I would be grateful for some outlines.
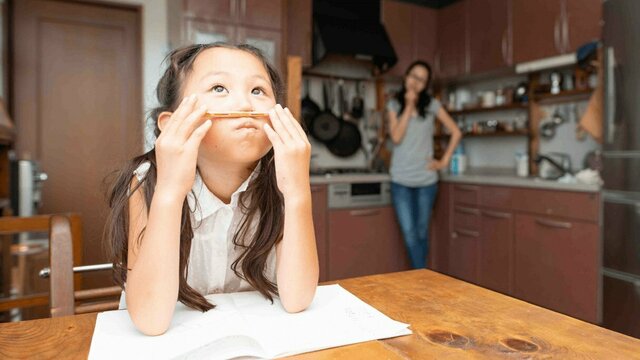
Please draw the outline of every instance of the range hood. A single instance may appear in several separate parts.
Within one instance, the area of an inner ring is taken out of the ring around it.
[[[380,1],[315,0],[313,16],[314,27],[313,42],[313,65],[310,72],[336,76],[359,77],[369,77],[385,72],[397,62],[397,57],[386,31],[380,20]]]

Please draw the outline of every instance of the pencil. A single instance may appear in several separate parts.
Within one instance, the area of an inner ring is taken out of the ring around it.
[[[245,117],[258,118],[269,117],[268,113],[262,112],[245,112],[239,111],[241,112],[227,112],[211,113],[207,112],[204,116],[208,118],[238,118]]]

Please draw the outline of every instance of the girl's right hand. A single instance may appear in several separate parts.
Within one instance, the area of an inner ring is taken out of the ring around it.
[[[157,176],[156,191],[172,197],[176,197],[183,200],[192,187],[195,180],[197,156],[199,147],[202,140],[211,126],[211,121],[204,118],[206,111],[206,105],[196,107],[197,95],[186,97],[167,121],[155,143],[157,167],[158,171]]]
[[[409,89],[407,89],[405,93],[405,106],[414,107],[417,101],[417,93]]]

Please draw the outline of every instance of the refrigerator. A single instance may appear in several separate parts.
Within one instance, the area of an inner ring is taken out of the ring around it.
[[[603,225],[602,244],[603,248],[602,271],[602,326],[632,336],[640,338],[640,20],[640,0],[604,0],[603,5],[604,26],[603,31],[604,109],[603,118],[603,168],[602,217]]]

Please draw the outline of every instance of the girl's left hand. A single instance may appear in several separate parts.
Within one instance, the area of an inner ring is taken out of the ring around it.
[[[302,128],[299,123],[293,116],[288,108],[283,109],[281,105],[277,104],[269,113],[272,127],[268,124],[264,124],[264,129],[273,146],[277,180],[277,184],[285,199],[284,200],[307,196],[310,190],[309,175],[309,167],[311,150],[311,146]]]
[[[431,159],[427,165],[427,169],[435,171],[446,169],[448,166],[448,162],[442,159],[441,160]]]

